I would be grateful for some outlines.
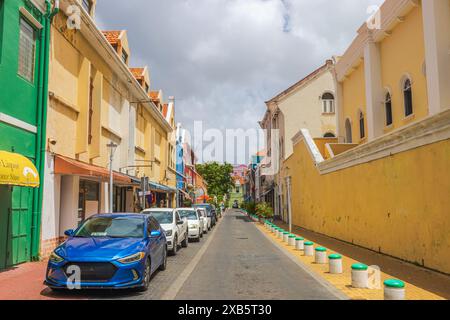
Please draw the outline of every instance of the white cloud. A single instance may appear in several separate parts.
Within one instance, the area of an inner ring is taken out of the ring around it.
[[[195,120],[203,120],[205,128],[256,128],[265,111],[264,102],[324,63],[325,59],[342,53],[356,34],[357,29],[367,17],[367,6],[381,4],[381,0],[169,0],[136,0],[124,2],[120,0],[99,0],[97,11],[98,21],[104,29],[127,29],[132,52],[132,63],[136,65],[149,64],[153,89],[162,88],[166,96],[173,95],[177,98],[177,121],[182,122],[186,128],[191,129]]]

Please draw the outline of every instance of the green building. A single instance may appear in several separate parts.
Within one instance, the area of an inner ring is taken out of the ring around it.
[[[52,2],[43,0],[0,0],[0,197],[0,270],[25,262],[39,258],[41,205],[42,199],[42,186],[39,182],[39,177],[43,176],[44,158],[46,143],[45,135],[48,82],[48,73],[50,26],[52,15],[57,10]]]

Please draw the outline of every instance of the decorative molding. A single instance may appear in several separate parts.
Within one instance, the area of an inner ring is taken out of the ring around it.
[[[118,133],[112,129],[104,125],[102,125],[102,129],[106,131],[108,133],[114,136],[117,140],[122,141],[122,138],[119,133]]]
[[[66,99],[58,95],[57,95],[53,92],[49,92],[49,98],[52,100],[54,100],[61,104],[61,105],[78,114],[80,113],[80,111],[75,104],[74,104],[70,102]]]
[[[0,112],[0,122],[10,125],[15,127],[32,133],[35,134],[37,133],[37,127],[28,123],[11,116]]]
[[[304,141],[320,174],[326,174],[390,156],[444,140],[450,139],[450,108],[437,114],[399,129],[378,138],[370,142],[354,148],[325,161],[311,137],[308,130],[302,129],[293,139],[294,146],[301,141]]]
[[[36,19],[34,17],[26,8],[22,7],[20,7],[19,10],[22,15],[32,24],[35,25],[33,26],[39,30],[43,29],[43,25]]]

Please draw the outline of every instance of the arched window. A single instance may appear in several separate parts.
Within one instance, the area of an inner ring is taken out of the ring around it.
[[[412,115],[413,113],[412,84],[410,79],[406,79],[403,86],[404,104],[405,115],[406,117]]]
[[[352,128],[351,123],[349,119],[346,119],[345,125],[346,135],[346,143],[352,143]]]
[[[327,132],[324,136],[324,138],[335,138],[335,134],[331,132]]]
[[[385,114],[386,126],[388,126],[392,125],[393,121],[392,107],[392,103],[391,94],[389,93],[387,93],[385,99]]]
[[[362,111],[360,111],[359,114],[359,119],[360,133],[360,137],[361,139],[365,138],[365,126],[364,115]]]
[[[326,114],[334,114],[335,112],[335,106],[334,101],[335,99],[333,94],[327,92],[322,95],[322,112]]]

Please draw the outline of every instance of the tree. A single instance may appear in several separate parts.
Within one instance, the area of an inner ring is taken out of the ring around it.
[[[217,196],[219,202],[222,200],[224,195],[229,193],[229,192],[234,185],[231,175],[233,171],[233,166],[230,164],[220,164],[217,162],[210,162],[203,164],[197,164],[196,167],[197,172],[201,175],[208,185],[208,195],[211,197]]]

